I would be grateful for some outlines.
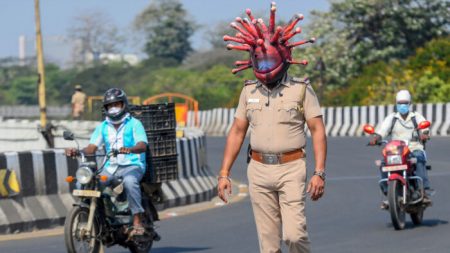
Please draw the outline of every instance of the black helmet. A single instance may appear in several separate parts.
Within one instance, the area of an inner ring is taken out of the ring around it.
[[[126,94],[123,90],[116,88],[111,88],[106,91],[104,95],[103,102],[103,106],[105,111],[105,115],[114,121],[119,120],[123,117],[124,114],[128,112],[128,100]],[[112,114],[108,113],[107,106],[108,105],[115,102],[120,102],[124,103],[122,108],[119,112]]]

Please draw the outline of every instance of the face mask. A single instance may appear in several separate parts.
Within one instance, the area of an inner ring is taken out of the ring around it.
[[[108,113],[111,115],[114,115],[120,112],[122,108],[120,107],[112,107],[108,109]]]
[[[408,113],[409,111],[409,104],[397,104],[396,107],[397,111],[401,114],[404,115]]]

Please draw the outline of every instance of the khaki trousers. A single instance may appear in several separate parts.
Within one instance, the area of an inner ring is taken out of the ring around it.
[[[249,191],[256,223],[260,249],[260,253],[281,253],[280,244],[281,237],[288,247],[290,253],[310,253],[310,245],[306,226],[305,209],[305,200],[306,170],[305,157],[285,164],[277,165],[266,165],[253,160],[252,159],[248,167]]]

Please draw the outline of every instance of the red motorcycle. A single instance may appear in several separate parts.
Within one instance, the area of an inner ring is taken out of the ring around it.
[[[387,184],[387,192],[382,190],[383,195],[387,196],[388,204],[385,208],[389,210],[393,226],[397,230],[402,230],[405,226],[405,216],[408,212],[412,220],[413,224],[418,225],[422,223],[424,210],[431,205],[431,202],[424,200],[425,195],[422,178],[415,175],[417,159],[411,156],[411,153],[406,142],[399,140],[381,140],[375,145],[385,145],[382,151],[383,159],[375,162],[380,167],[382,172],[387,173],[387,178],[379,180],[380,187],[383,189],[383,184]],[[364,125],[364,132],[370,135],[376,135],[374,127],[370,125]],[[429,128],[430,122],[424,121],[419,123],[417,128],[420,130]]]

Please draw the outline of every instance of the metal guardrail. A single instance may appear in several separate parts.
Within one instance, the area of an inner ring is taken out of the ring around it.
[[[8,106],[4,105],[0,107],[0,117],[7,118],[38,118],[40,114],[39,107],[38,105],[20,105]],[[67,106],[47,106],[47,116],[54,118],[68,118],[71,114],[71,108],[68,104]]]

